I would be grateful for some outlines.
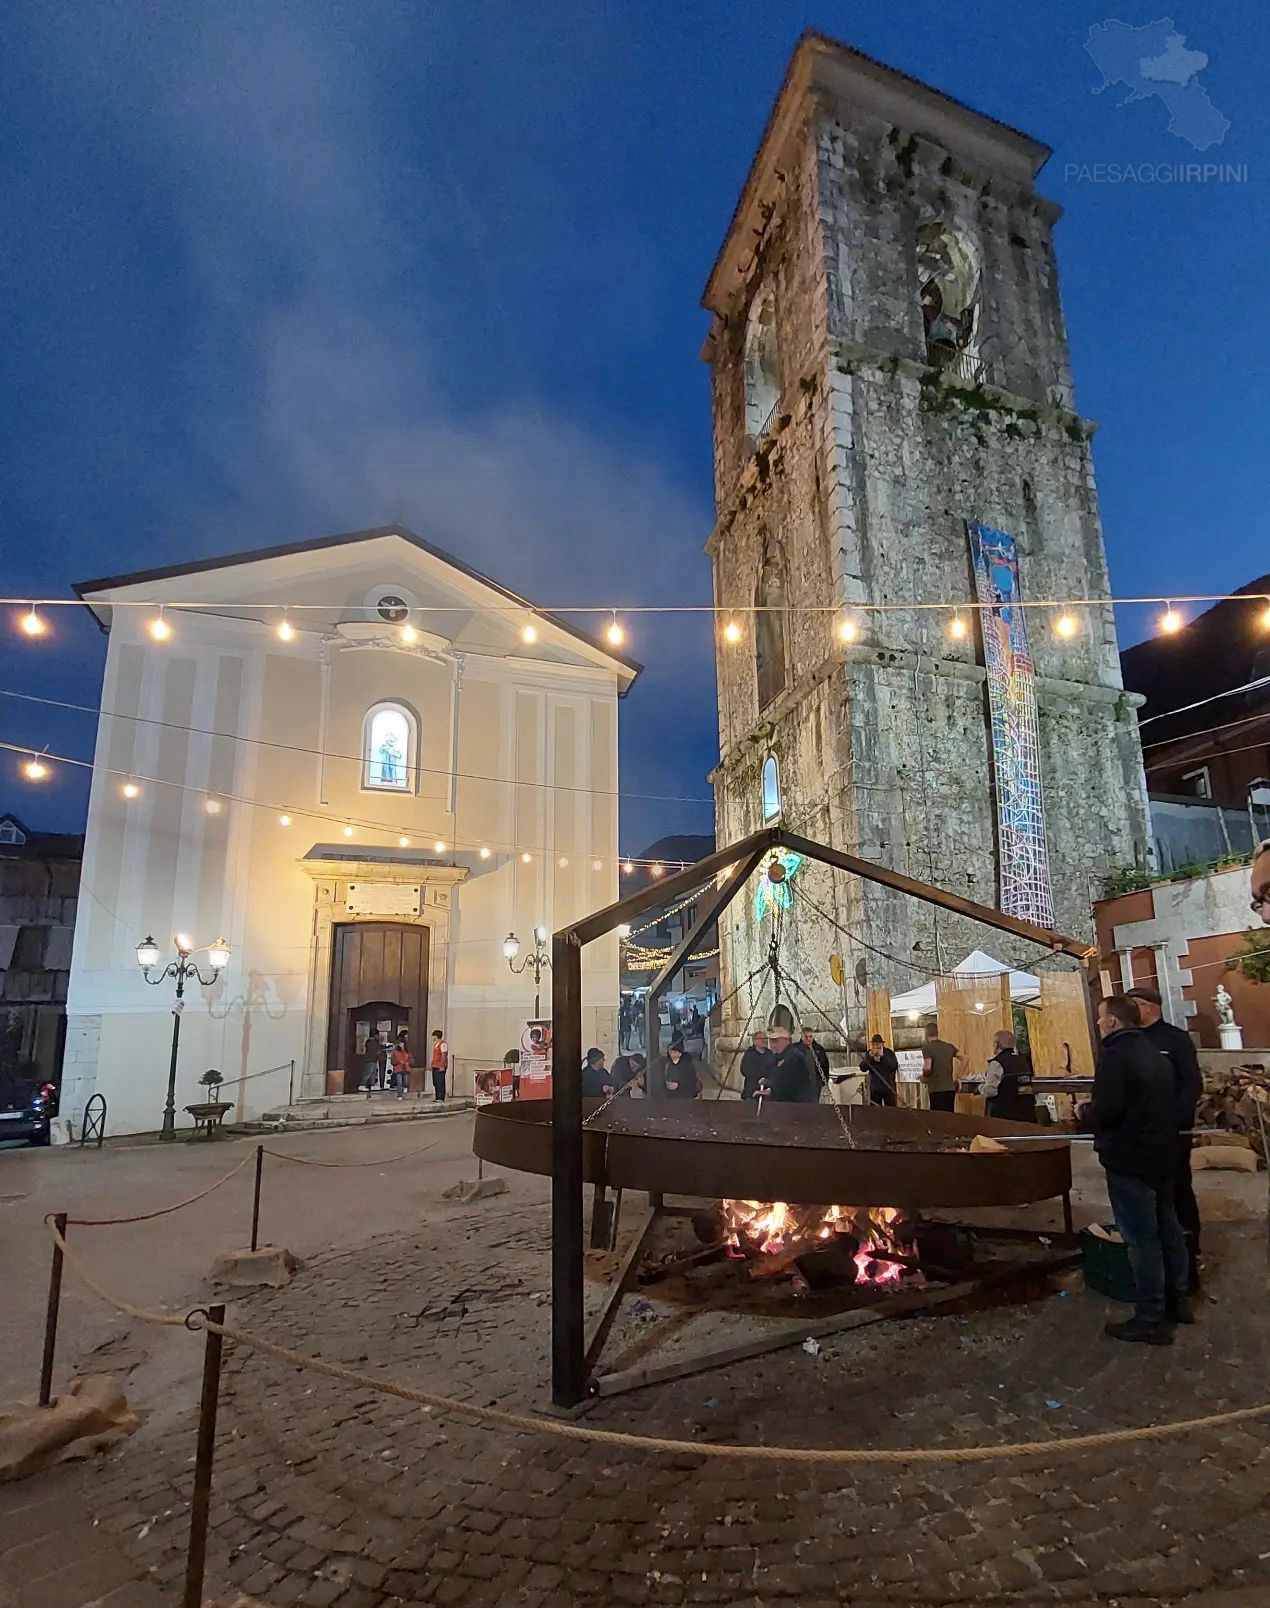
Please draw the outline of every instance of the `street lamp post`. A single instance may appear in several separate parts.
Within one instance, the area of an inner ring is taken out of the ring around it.
[[[547,947],[548,933],[545,926],[539,925],[534,928],[534,949],[517,964],[516,959],[520,949],[520,941],[514,933],[509,933],[502,946],[504,955],[512,972],[518,975],[532,968],[535,987],[534,1018],[540,1018],[540,988],[542,972],[552,966]]]
[[[175,1137],[175,1090],[184,989],[187,978],[195,977],[204,988],[212,985],[227,966],[230,954],[229,947],[223,938],[205,947],[211,975],[205,977],[192,957],[193,947],[186,935],[178,934],[173,941],[178,955],[155,975],[150,975],[161,960],[160,952],[152,936],[148,936],[137,946],[136,956],[146,982],[157,987],[168,979],[175,979],[176,985],[166,1102],[161,1129],[161,1139],[169,1140]]]

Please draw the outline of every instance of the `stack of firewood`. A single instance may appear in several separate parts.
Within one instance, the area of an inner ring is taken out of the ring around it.
[[[1270,1074],[1260,1065],[1238,1066],[1223,1074],[1221,1080],[1207,1085],[1198,1105],[1195,1124],[1197,1128],[1220,1128],[1242,1136],[1262,1158],[1267,1160],[1264,1134],[1270,1134]]]

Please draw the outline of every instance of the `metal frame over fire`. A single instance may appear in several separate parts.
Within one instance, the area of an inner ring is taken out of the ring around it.
[[[755,1174],[753,1198],[788,1198],[789,1146],[759,1144],[741,1127],[747,1112],[721,1119],[724,1126],[737,1128],[734,1141],[721,1132],[694,1144],[692,1183],[675,1164],[685,1147],[673,1130],[687,1119],[679,1101],[673,1115],[649,1102],[657,1127],[616,1122],[606,1132],[584,1131],[584,1106],[579,1072],[583,1058],[581,960],[583,946],[660,904],[703,887],[697,921],[670,957],[648,991],[651,1019],[656,1020],[656,1001],[713,924],[760,864],[781,848],[1088,963],[1090,946],[776,826],[752,835],[553,934],[552,950],[553,1086],[551,1109],[552,1238],[552,1399],[559,1407],[576,1407],[591,1391],[590,1375],[648,1230],[660,1211],[660,1190],[740,1196],[738,1164]],[[929,1181],[923,1188],[887,1205],[967,1205],[1008,1204],[1065,1194],[1071,1183],[1067,1142],[1057,1138],[1005,1156],[976,1157],[917,1151],[908,1158]],[[588,1346],[584,1322],[584,1180],[650,1190],[654,1210],[624,1261],[596,1333]],[[896,1163],[903,1154],[817,1146],[810,1131],[811,1145],[798,1148],[799,1194],[828,1203],[869,1199],[867,1191],[882,1184],[863,1175],[869,1164],[886,1160],[886,1193],[896,1194]],[[542,1118],[498,1119],[516,1108],[488,1107],[479,1154],[517,1164],[494,1134],[527,1137],[532,1126],[542,1132]],[[1022,1124],[924,1114],[931,1130],[1042,1133]],[[783,1160],[782,1187],[777,1194],[762,1191],[762,1176],[774,1178]],[[725,869],[729,874],[712,891],[707,884]],[[809,1106],[802,1115],[810,1125],[819,1120]],[[958,1163],[956,1179],[946,1175],[948,1162]],[[650,1070],[657,1046],[649,1042]]]

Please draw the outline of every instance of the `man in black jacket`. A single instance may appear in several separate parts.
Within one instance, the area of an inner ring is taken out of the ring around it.
[[[1122,995],[1113,995],[1098,1004],[1098,1025],[1102,1040],[1091,1101],[1084,1109],[1093,1131],[1095,1148],[1106,1173],[1108,1193],[1116,1224],[1128,1249],[1136,1290],[1134,1317],[1124,1322],[1107,1324],[1105,1332],[1115,1339],[1161,1345],[1172,1343],[1172,1323],[1192,1321],[1186,1294],[1188,1270],[1185,1243],[1172,1200],[1178,1141],[1172,1064],[1140,1032],[1136,1003]]]
[[[869,1104],[894,1107],[897,1102],[898,1059],[893,1049],[889,1048],[880,1034],[875,1034],[871,1037],[868,1051],[861,1056],[860,1066],[869,1076]]]
[[[1144,1036],[1168,1058],[1173,1068],[1179,1143],[1174,1189],[1175,1210],[1187,1240],[1189,1268],[1189,1288],[1193,1293],[1199,1286],[1198,1265],[1201,1221],[1193,1186],[1191,1159],[1193,1140],[1188,1130],[1194,1126],[1197,1105],[1202,1091],[1202,1075],[1194,1042],[1188,1033],[1163,1018],[1161,994],[1156,990],[1146,986],[1129,989],[1126,996],[1136,1002]]]
[[[768,1077],[772,1058],[768,1046],[768,1038],[765,1030],[757,1029],[753,1032],[751,1046],[745,1050],[741,1058],[742,1098],[747,1099],[753,1098]]]
[[[792,1043],[789,1028],[778,1025],[771,1028],[769,1038],[772,1055],[772,1062],[767,1077],[773,1099],[780,1102],[813,1103],[818,1101],[820,1093],[819,1078],[802,1044]]]

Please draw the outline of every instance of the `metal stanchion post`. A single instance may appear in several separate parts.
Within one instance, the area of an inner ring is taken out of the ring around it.
[[[39,1398],[39,1406],[50,1406],[53,1369],[56,1345],[63,1263],[62,1245],[55,1241],[51,1261],[46,1320]],[[68,1218],[64,1211],[54,1215],[53,1220],[59,1235],[64,1239],[66,1235]]]
[[[219,1328],[224,1322],[225,1308],[222,1304],[206,1308],[206,1339],[191,1511],[183,1608],[202,1608],[209,1512],[223,1341]]]
[[[258,1247],[258,1235],[263,1159],[263,1145],[257,1144],[256,1151],[252,1219],[250,1249],[254,1252]]]

